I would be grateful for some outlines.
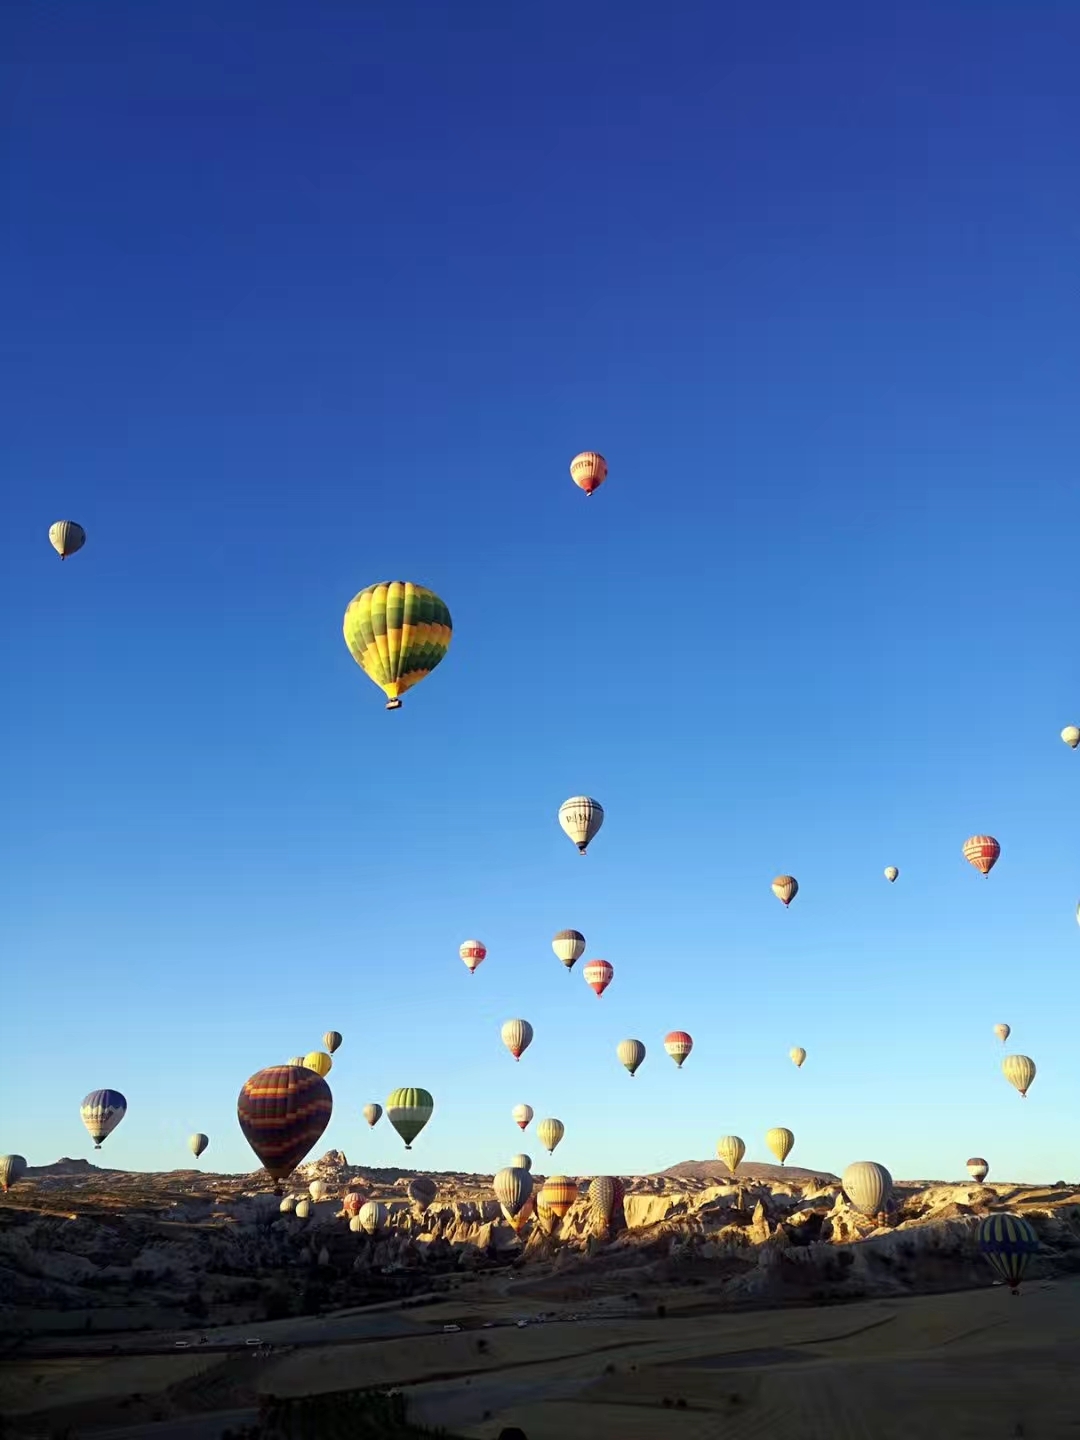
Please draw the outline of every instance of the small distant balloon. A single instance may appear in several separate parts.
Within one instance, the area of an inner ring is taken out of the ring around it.
[[[280,1200],[279,1211],[282,1214],[292,1214],[295,1210],[297,1201],[295,1196],[290,1194],[285,1196]]]
[[[415,1087],[403,1087],[392,1092],[386,1102],[386,1113],[391,1125],[404,1141],[406,1150],[410,1150],[412,1142],[424,1128],[433,1114],[434,1104],[432,1095],[424,1089]]]
[[[48,534],[50,544],[59,555],[62,561],[82,548],[86,540],[86,533],[82,526],[73,521],[63,520],[51,525]]]
[[[505,1021],[501,1028],[501,1037],[504,1044],[517,1061],[532,1042],[534,1033],[531,1024],[524,1019],[517,1018]]]
[[[532,1168],[532,1158],[523,1152],[511,1157],[510,1164],[511,1168],[518,1168],[531,1172]]]
[[[332,1056],[341,1045],[343,1037],[340,1033],[334,1030],[329,1030],[324,1034],[323,1041],[325,1048]]]
[[[1005,1023],[999,1023],[994,1025],[993,1030],[995,1035],[1003,1045],[1006,1042],[1011,1032],[1011,1027]]]
[[[344,1213],[351,1218],[357,1216],[367,1198],[365,1194],[359,1191],[350,1191],[343,1197],[342,1208]]]
[[[290,1057],[287,1063],[289,1066],[296,1067],[304,1067],[305,1061],[305,1057],[302,1055]]]
[[[425,1213],[436,1197],[438,1190],[438,1184],[432,1179],[425,1176],[417,1176],[410,1181],[408,1187],[409,1198],[418,1206],[421,1214]]]
[[[357,1217],[360,1229],[370,1236],[372,1236],[385,1227],[388,1219],[388,1211],[386,1205],[381,1202],[368,1200],[362,1207]]]
[[[309,1218],[311,1211],[311,1201],[307,1198],[303,1198],[296,1201],[294,1211],[297,1218],[303,1220]]]
[[[1069,748],[1075,750],[1080,744],[1080,727],[1073,725],[1068,725],[1061,732],[1061,739]]]
[[[1034,1062],[1029,1056],[1018,1054],[1011,1054],[1004,1057],[1002,1064],[1002,1070],[1005,1077],[1008,1081],[1020,1094],[1024,1099],[1036,1075],[1036,1067]]]
[[[745,1154],[745,1144],[741,1137],[734,1135],[728,1135],[720,1138],[717,1143],[716,1148],[717,1156],[727,1167],[732,1176],[734,1176]]]
[[[472,975],[487,956],[487,949],[481,941],[474,939],[469,939],[462,943],[459,949],[460,957]]]
[[[769,1149],[782,1166],[796,1141],[792,1130],[782,1127],[774,1127],[767,1132],[765,1139]]]
[[[586,854],[588,845],[598,832],[604,822],[604,809],[597,800],[585,796],[577,796],[564,801],[560,808],[558,816],[560,825],[569,838],[573,841],[582,855]]]
[[[304,1066],[324,1079],[331,1071],[333,1062],[329,1054],[321,1051],[312,1051],[305,1056],[303,1062]]]
[[[189,1140],[189,1148],[197,1160],[206,1150],[209,1144],[209,1140],[208,1136],[202,1133],[194,1133]]]
[[[313,1201],[318,1202],[325,1196],[326,1186],[323,1180],[316,1178],[310,1182],[308,1189],[310,1197]]]
[[[127,1104],[125,1097],[119,1091],[104,1089],[88,1093],[80,1107],[81,1118],[93,1141],[95,1149],[100,1149],[103,1141],[119,1124],[126,1114]]]
[[[963,855],[984,877],[988,876],[1000,856],[1001,850],[1000,844],[994,837],[986,835],[977,835],[969,838],[963,845]]]
[[[620,1041],[617,1047],[617,1057],[633,1078],[635,1073],[646,1057],[646,1048],[640,1040],[631,1038]]]
[[[611,982],[614,976],[613,966],[607,961],[602,959],[589,961],[584,967],[583,974],[585,981],[598,997],[602,995]]]
[[[852,1163],[845,1169],[842,1179],[842,1188],[853,1208],[868,1216],[875,1216],[885,1211],[892,1192],[892,1177],[886,1168],[876,1162],[864,1161]]]
[[[664,1050],[680,1070],[693,1048],[693,1038],[686,1032],[677,1030],[668,1033],[664,1040]]]
[[[586,941],[584,936],[581,932],[571,929],[566,929],[556,933],[552,942],[552,947],[557,957],[568,970],[572,969],[576,961],[583,955],[586,948]]]
[[[604,457],[597,452],[587,451],[576,455],[570,463],[570,474],[575,484],[589,496],[604,483],[608,474],[608,467]]]
[[[565,1127],[561,1120],[554,1118],[547,1118],[537,1122],[537,1137],[550,1155],[565,1135]]]
[[[534,1117],[534,1108],[524,1102],[513,1107],[511,1114],[514,1121],[523,1132]]]
[[[533,1179],[527,1168],[510,1166],[503,1169],[496,1173],[492,1182],[495,1195],[500,1204],[511,1218],[515,1218],[533,1192]]]
[[[897,867],[893,866],[887,866],[884,871],[884,876],[890,883],[894,883],[897,879],[899,875],[899,871]]]
[[[0,1186],[5,1194],[22,1178],[28,1168],[26,1158],[18,1154],[9,1154],[0,1157]]]
[[[984,1158],[978,1157],[972,1157],[967,1160],[966,1167],[972,1179],[979,1183],[983,1181],[988,1173],[989,1167],[988,1163]]]
[[[771,887],[774,894],[781,902],[787,908],[798,893],[799,887],[797,880],[791,875],[779,875],[774,880]]]
[[[789,1057],[797,1068],[801,1068],[807,1057],[807,1052],[803,1047],[795,1046],[789,1052]]]
[[[361,1113],[371,1128],[375,1126],[383,1114],[383,1107],[379,1104],[374,1102],[370,1102],[363,1107]]]
[[[978,1248],[991,1266],[1009,1286],[1014,1294],[1018,1293],[1019,1286],[1032,1256],[1038,1252],[1039,1242],[1036,1232],[1025,1218],[1005,1213],[993,1213],[983,1218],[978,1227]]]

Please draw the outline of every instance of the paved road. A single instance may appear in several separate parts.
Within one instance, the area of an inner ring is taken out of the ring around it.
[[[195,1414],[175,1420],[128,1425],[123,1427],[88,1428],[78,1432],[86,1440],[219,1440],[224,1430],[254,1423],[257,1417],[256,1409],[237,1409],[212,1412],[203,1415]]]

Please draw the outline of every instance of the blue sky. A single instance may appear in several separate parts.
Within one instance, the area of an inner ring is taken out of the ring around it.
[[[776,5],[739,15],[717,5],[346,3],[88,7],[70,0],[5,16],[3,435],[2,1012],[6,1114],[0,1144],[39,1163],[92,1152],[77,1111],[86,1090],[121,1088],[130,1112],[97,1159],[133,1169],[184,1165],[191,1130],[210,1133],[206,1168],[250,1169],[234,1106],[245,1078],[341,1029],[329,1145],[372,1165],[407,1159],[385,1122],[369,1133],[359,1107],[404,1083],[433,1090],[437,1114],[413,1150],[417,1166],[493,1170],[521,1146],[508,1112],[521,1099],[568,1127],[549,1169],[634,1172],[711,1154],[718,1135],[741,1133],[755,1159],[772,1124],[796,1131],[792,1162],[830,1169],[874,1157],[900,1175],[954,1175],[977,1152],[1000,1179],[1075,1176],[1079,758],[1056,737],[1080,716],[1076,647],[1078,201],[1075,71],[1080,15],[1071,4]],[[452,609],[455,640],[442,667],[389,715],[340,637],[344,605],[364,584],[399,576],[432,586]],[[551,933],[577,926],[617,973],[602,1001],[552,956]],[[580,791],[600,798],[609,818],[584,861],[557,827],[559,802]],[[1000,1077],[999,1019],[1040,1070],[1026,1103]],[[566,472],[572,454],[595,446],[609,458],[609,483],[587,501]],[[996,834],[1004,857],[985,882],[960,857],[964,838]],[[61,567],[45,533],[62,516],[86,525],[87,548]],[[500,1046],[501,1021],[527,1016],[537,1037],[519,1065]],[[644,1039],[649,1057],[632,1082],[613,1055],[624,1035]],[[663,1033],[681,1026],[697,1043],[681,1073],[662,1053]],[[456,948],[476,934],[490,955],[471,980]],[[787,913],[768,889],[781,870],[803,886]]]

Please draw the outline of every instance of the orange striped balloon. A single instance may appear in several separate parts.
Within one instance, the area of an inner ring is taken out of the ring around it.
[[[570,464],[570,473],[575,484],[589,496],[607,479],[608,467],[603,456],[596,452],[581,452],[573,458]]]
[[[537,1198],[538,1206],[551,1210],[561,1221],[577,1198],[578,1190],[575,1182],[565,1176],[558,1175],[547,1178]]]
[[[677,1067],[681,1069],[683,1062],[690,1053],[693,1047],[692,1037],[686,1032],[680,1031],[672,1031],[665,1037],[664,1044],[665,1051],[676,1063]]]
[[[613,980],[614,972],[613,966],[605,960],[599,959],[588,962],[584,968],[583,973],[586,982],[599,998]]]
[[[1000,857],[1001,849],[999,843],[994,837],[987,835],[976,835],[969,838],[963,845],[963,855],[985,878]]]

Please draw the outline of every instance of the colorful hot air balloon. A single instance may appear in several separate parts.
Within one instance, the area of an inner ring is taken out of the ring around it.
[[[330,1072],[333,1063],[329,1054],[321,1051],[313,1051],[305,1055],[303,1063],[305,1067],[311,1070],[324,1079]]]
[[[893,866],[887,866],[883,872],[885,877],[890,883],[894,883],[898,877],[899,871],[897,867]]]
[[[553,1152],[565,1134],[565,1127],[559,1118],[546,1118],[537,1123],[537,1137],[549,1154]]]
[[[892,1190],[892,1177],[885,1167],[875,1162],[863,1161],[849,1165],[842,1176],[842,1188],[853,1208],[868,1216],[878,1215],[886,1209]]]
[[[994,837],[986,835],[977,835],[969,838],[963,845],[963,855],[985,878],[1000,857],[1001,849],[999,843]]]
[[[734,1135],[728,1135],[720,1138],[717,1143],[716,1148],[717,1156],[727,1167],[731,1175],[734,1176],[745,1154],[745,1144],[741,1137]]]
[[[383,1114],[383,1109],[381,1105],[372,1101],[364,1106],[361,1113],[371,1128],[375,1126]]]
[[[523,1152],[511,1157],[509,1164],[511,1168],[518,1168],[531,1172],[532,1166],[532,1158]]]
[[[799,887],[797,880],[791,875],[779,875],[773,881],[771,887],[774,894],[787,908],[798,893]]]
[[[984,1158],[978,1157],[972,1157],[967,1160],[966,1167],[972,1179],[979,1183],[983,1181],[988,1173],[989,1167],[988,1163]]]
[[[803,1047],[795,1046],[789,1052],[789,1057],[797,1068],[801,1068],[806,1058],[807,1052]]]
[[[590,1212],[594,1220],[604,1227],[610,1226],[613,1219],[622,1208],[625,1195],[625,1188],[620,1177],[598,1176],[592,1179],[588,1187],[588,1193]]]
[[[604,818],[604,811],[599,802],[586,796],[576,796],[567,800],[561,805],[558,816],[560,825],[569,838],[576,844],[580,854],[585,855],[589,844],[601,828]]]
[[[62,561],[82,548],[86,539],[86,533],[82,526],[72,521],[57,521],[50,526],[48,536],[50,543],[59,555]]]
[[[493,1190],[500,1204],[511,1218],[517,1215],[533,1192],[533,1178],[527,1169],[511,1166],[498,1171],[493,1178]]]
[[[388,1211],[386,1205],[381,1202],[368,1200],[361,1208],[357,1217],[360,1227],[368,1236],[373,1236],[387,1225]]]
[[[782,1166],[796,1141],[792,1131],[783,1127],[774,1127],[767,1132],[765,1139],[769,1149]]]
[[[614,974],[613,966],[607,961],[602,959],[589,961],[584,967],[583,974],[585,981],[599,998],[612,981]]]
[[[326,1051],[333,1055],[341,1045],[343,1037],[340,1033],[334,1030],[329,1030],[324,1034],[323,1041]]]
[[[577,1184],[566,1176],[556,1175],[548,1178],[544,1183],[537,1198],[537,1205],[552,1211],[560,1221],[565,1216],[576,1199],[578,1193]]]
[[[197,1160],[203,1154],[208,1147],[209,1143],[209,1137],[202,1133],[194,1133],[189,1140],[189,1148]]]
[[[533,1028],[528,1021],[519,1018],[506,1021],[501,1028],[501,1037],[504,1044],[516,1060],[520,1060],[521,1056],[531,1043],[534,1035]]]
[[[516,1215],[511,1216],[504,1206],[502,1208],[504,1217],[515,1233],[520,1237],[536,1210],[536,1198],[535,1193],[530,1195]]]
[[[557,957],[569,971],[586,950],[586,941],[584,936],[581,932],[571,929],[558,931],[552,940],[552,947]]]
[[[1080,727],[1073,725],[1068,725],[1061,732],[1061,739],[1069,748],[1075,750],[1080,744]]]
[[[275,1193],[281,1194],[281,1183],[301,1162],[324,1132],[332,1114],[333,1102],[329,1087],[319,1075],[307,1067],[273,1066],[259,1071],[244,1084],[238,1096],[237,1115],[241,1130],[260,1162],[277,1185]]]
[[[425,1214],[427,1210],[436,1197],[438,1190],[437,1182],[427,1176],[416,1176],[409,1183],[407,1192],[410,1198],[417,1206],[421,1214]]]
[[[586,451],[575,456],[570,463],[570,474],[575,484],[589,496],[606,480],[608,472],[607,464],[603,456],[596,452]]]
[[[994,1024],[993,1031],[995,1035],[1004,1046],[1011,1032],[1011,1027],[1005,1023]]]
[[[629,1072],[632,1079],[646,1057],[646,1048],[640,1040],[631,1038],[620,1041],[617,1047],[617,1058]]]
[[[462,943],[459,949],[460,957],[472,975],[485,958],[487,954],[487,949],[480,940],[470,939]]]
[[[1017,1293],[1030,1259],[1039,1249],[1038,1236],[1029,1222],[1021,1217],[1005,1213],[993,1213],[983,1218],[978,1229],[978,1248],[992,1267],[1009,1286],[1013,1294]]]
[[[24,1156],[16,1154],[0,1155],[0,1187],[4,1193],[8,1192],[13,1185],[17,1184],[27,1170],[27,1162]]]
[[[442,600],[430,590],[410,582],[392,581],[371,585],[357,594],[347,606],[343,624],[344,637],[350,653],[367,675],[387,696],[386,710],[401,708],[401,695],[425,678],[444,658],[451,642],[452,624],[450,613]]]
[[[1002,1070],[1005,1077],[1011,1085],[1018,1090],[1022,1098],[1026,1098],[1026,1094],[1036,1075],[1036,1066],[1032,1059],[1026,1055],[1012,1054],[1004,1057],[1002,1064]]]
[[[309,1183],[308,1189],[311,1199],[317,1203],[324,1197],[326,1189],[325,1183],[322,1179],[316,1178]]]
[[[664,1040],[664,1050],[675,1063],[680,1070],[682,1065],[693,1049],[693,1039],[687,1032],[675,1030],[668,1033]]]
[[[391,1093],[386,1102],[386,1113],[391,1125],[404,1141],[406,1150],[411,1149],[411,1143],[427,1124],[433,1112],[434,1104],[431,1094],[422,1088],[403,1087]]]
[[[103,1141],[119,1124],[124,1117],[127,1107],[126,1099],[119,1091],[104,1089],[91,1092],[85,1097],[81,1105],[81,1119],[94,1142],[95,1149],[100,1149]]]
[[[525,1130],[532,1119],[534,1115],[534,1110],[529,1104],[522,1103],[515,1106],[512,1111],[512,1118],[521,1130]]]
[[[361,1209],[367,1198],[365,1192],[351,1190],[343,1198],[342,1205],[343,1213],[351,1218],[359,1215]]]

